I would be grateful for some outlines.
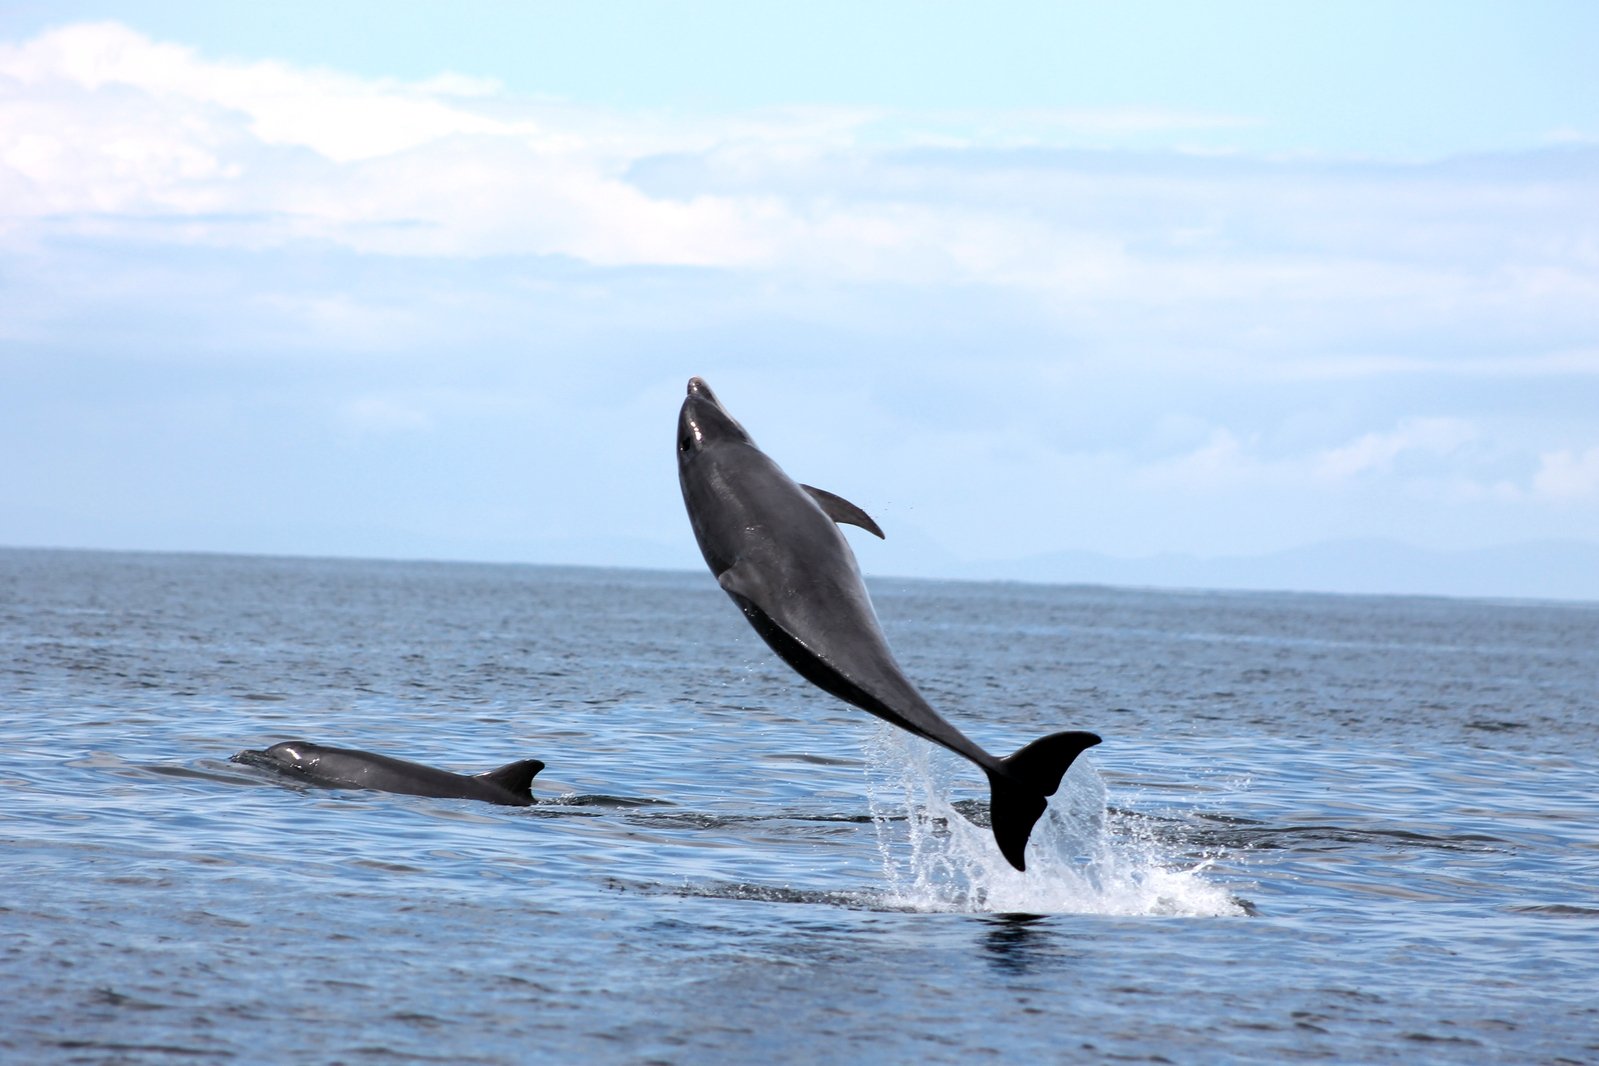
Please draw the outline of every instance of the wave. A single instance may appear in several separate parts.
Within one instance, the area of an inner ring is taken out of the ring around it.
[[[954,803],[932,747],[886,724],[878,728],[868,748],[869,795],[887,886],[883,901],[904,909],[1025,914],[1077,913],[1098,915],[1211,917],[1248,915],[1253,908],[1204,876],[1214,859],[1179,854],[1173,843],[1124,819],[1112,819],[1105,784],[1087,756],[1075,762],[1033,833],[1026,873],[1016,871],[1000,856],[987,829],[962,813],[962,804]]]

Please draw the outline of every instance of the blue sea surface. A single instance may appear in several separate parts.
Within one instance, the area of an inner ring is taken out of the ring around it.
[[[988,796],[978,770],[810,687],[770,654],[707,574],[430,563],[0,550],[0,1060],[22,1063],[285,1062],[1417,1062],[1590,1063],[1599,1050],[1599,605],[872,580],[873,599],[906,672],[953,723],[999,754],[1056,729],[1092,729],[1105,739],[1076,763],[1033,837],[1025,875],[1006,866],[983,827]],[[301,786],[228,758],[289,737],[376,751],[472,774],[524,757],[545,760],[531,808]]]

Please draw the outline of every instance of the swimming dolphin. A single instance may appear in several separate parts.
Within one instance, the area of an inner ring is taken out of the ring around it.
[[[681,489],[695,536],[711,572],[766,643],[800,675],[822,689],[874,715],[963,756],[984,770],[991,786],[991,828],[1002,855],[1018,870],[1025,870],[1024,851],[1032,829],[1076,756],[1101,739],[1089,732],[1058,732],[1030,743],[1007,758],[995,758],[934,711],[903,674],[882,633],[851,549],[835,523],[852,523],[882,538],[878,525],[861,508],[829,492],[794,482],[757,446],[700,377],[692,377],[678,419],[677,455]]]
[[[321,787],[356,788],[430,797],[475,799],[503,805],[524,806],[532,805],[531,781],[546,765],[537,759],[521,760],[476,776],[467,776],[367,751],[326,747],[305,741],[292,740],[274,744],[263,751],[244,750],[231,757],[231,761],[273,770]]]

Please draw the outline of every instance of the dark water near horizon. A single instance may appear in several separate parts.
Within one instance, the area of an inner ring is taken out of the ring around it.
[[[1033,838],[1026,875],[1004,866],[986,832],[980,772],[808,687],[771,656],[708,575],[460,564],[0,550],[0,1060],[7,1062],[854,1062],[1599,1062],[1599,605],[897,581],[871,583],[883,626],[909,674],[951,721],[996,753],[1060,728],[1093,729],[1105,738],[1074,767]],[[547,761],[532,808],[296,787],[227,760],[235,751],[293,737],[382,752],[470,773],[529,756]]]

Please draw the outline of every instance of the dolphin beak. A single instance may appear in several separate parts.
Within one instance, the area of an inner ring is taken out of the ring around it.
[[[744,429],[728,412],[703,378],[696,376],[689,379],[686,398],[681,409],[679,425],[679,449],[682,453],[687,446],[702,444],[712,438],[723,440],[735,439],[753,443]]]

